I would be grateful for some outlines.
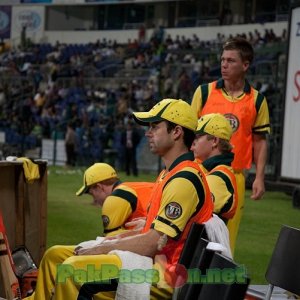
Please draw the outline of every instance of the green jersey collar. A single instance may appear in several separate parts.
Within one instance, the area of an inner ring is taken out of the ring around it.
[[[218,89],[220,89],[225,88],[224,81],[221,77],[217,82],[216,87]],[[250,93],[251,89],[251,87],[248,81],[249,80],[245,80],[244,93]]]
[[[193,161],[194,159],[194,157],[193,152],[188,152],[180,156],[176,159],[175,160],[171,165],[169,169],[169,171],[176,167],[178,164],[184,161],[188,160]]]
[[[231,164],[234,158],[234,154],[231,152],[232,153],[228,153],[214,156],[210,158],[209,158],[202,163],[206,170],[210,171],[214,168],[219,165],[224,165],[231,166]]]

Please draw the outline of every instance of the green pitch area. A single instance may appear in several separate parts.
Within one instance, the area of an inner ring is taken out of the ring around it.
[[[300,210],[292,207],[292,198],[284,193],[274,192],[267,192],[262,201],[254,201],[249,198],[250,192],[249,190],[246,195],[246,204],[238,238],[235,256],[236,262],[245,265],[249,273],[251,280],[251,284],[267,284],[264,275],[282,224],[288,225],[300,228]],[[82,183],[83,169],[74,169],[54,168],[50,167],[48,178],[48,220],[47,247],[58,244],[67,245],[73,245],[85,240],[94,239],[98,235],[102,235],[101,214],[101,210],[99,207],[92,205],[92,198],[88,195],[78,197],[74,195]],[[155,174],[141,174],[138,178],[134,177],[128,177],[123,173],[119,173],[120,176],[123,181],[153,181],[155,178]]]

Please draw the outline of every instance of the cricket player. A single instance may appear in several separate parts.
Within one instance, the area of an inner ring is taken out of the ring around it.
[[[232,249],[234,249],[236,239],[244,205],[245,189],[245,171],[251,168],[253,161],[256,167],[256,173],[252,188],[252,193],[251,198],[257,200],[261,198],[265,191],[264,178],[265,168],[267,157],[267,142],[266,137],[270,132],[270,127],[269,114],[267,102],[265,97],[252,87],[246,79],[246,74],[253,59],[254,53],[252,46],[247,40],[238,37],[230,39],[224,43],[221,58],[221,70],[222,78],[208,84],[200,85],[194,93],[191,106],[200,118],[204,114],[217,113],[222,113],[229,121],[233,130],[233,134],[231,140],[235,156],[232,165],[236,175],[237,181],[239,199],[238,206],[235,216],[229,220],[228,225],[229,232],[232,237]]]
[[[121,232],[125,229],[124,224],[140,218],[145,218],[150,196],[151,194],[154,183],[142,182],[121,182],[114,168],[106,163],[96,163],[85,171],[83,179],[83,185],[76,193],[77,197],[86,193],[90,194],[94,199],[94,203],[98,203],[102,208],[102,217],[105,235],[114,235]]]
[[[230,140],[232,133],[232,129],[227,119],[222,115],[217,113],[202,116],[198,121],[198,125],[196,131],[196,136],[191,148],[194,154],[196,160],[200,159],[202,167],[206,175],[206,177],[212,196],[214,204],[214,213],[218,215],[226,224],[235,214],[238,202],[238,195],[235,175],[231,166],[234,156],[230,142]]]
[[[83,184],[76,193],[77,197],[86,193],[90,194],[93,198],[102,208],[102,216],[105,235],[110,236],[122,233],[125,235],[128,228],[125,224],[137,224],[139,219],[145,219],[147,214],[147,210],[154,183],[140,182],[126,182],[122,183],[118,177],[116,170],[108,164],[104,163],[95,163],[85,171],[83,178]],[[50,299],[54,293],[54,281],[58,265],[66,261],[72,261],[75,249],[85,246],[96,244],[97,240],[84,242],[77,245],[58,245],[50,248],[46,253],[43,259],[47,256],[47,262],[42,261],[39,268],[39,275],[35,291],[28,299]],[[82,257],[81,265],[88,264],[88,260],[84,261],[86,257]]]

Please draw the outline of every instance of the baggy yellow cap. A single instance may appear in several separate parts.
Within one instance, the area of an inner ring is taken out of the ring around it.
[[[225,140],[229,141],[233,133],[232,128],[229,122],[226,118],[226,117],[221,114],[217,113],[213,113],[211,114],[203,115],[198,121],[198,125],[195,134],[209,134],[213,136],[221,138]]]
[[[96,163],[90,167],[85,171],[83,179],[83,185],[76,193],[77,197],[87,192],[90,186],[96,183],[112,178],[116,178],[118,177],[116,172],[115,169],[108,164],[104,163]]]
[[[132,114],[137,123],[144,126],[150,123],[155,122],[166,120],[186,128],[195,131],[197,124],[197,117],[196,112],[192,110],[191,106],[186,102],[180,99],[179,100],[175,99],[164,99],[157,103],[150,111],[146,112],[136,112]]]

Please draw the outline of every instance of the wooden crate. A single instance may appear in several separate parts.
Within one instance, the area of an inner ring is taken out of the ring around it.
[[[24,174],[22,162],[14,162],[0,161],[0,209],[2,212],[7,235],[11,250],[21,245],[25,245],[28,249],[37,265],[38,266],[43,255],[46,249],[47,219],[47,163],[44,161],[35,161],[39,166],[40,178],[32,183],[27,183]]]

